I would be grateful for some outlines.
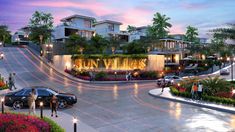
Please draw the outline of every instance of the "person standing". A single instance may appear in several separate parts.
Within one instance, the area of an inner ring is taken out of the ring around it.
[[[56,96],[54,94],[50,101],[51,113],[51,117],[53,117],[53,112],[55,112],[56,117],[58,117],[57,112],[58,104],[58,100]]]
[[[202,98],[203,87],[202,83],[199,82],[198,85],[198,94],[200,101]]]
[[[126,73],[126,81],[128,81],[129,77],[127,76],[129,76],[127,71]]]
[[[15,85],[15,75],[17,74],[13,73],[12,76],[12,88],[13,86],[16,90],[17,89]]]
[[[29,109],[29,113],[30,115],[32,111],[34,115],[35,113],[36,115],[35,109],[36,105],[35,102],[37,98],[37,97],[34,87],[29,95],[28,100]]]
[[[195,99],[196,99],[198,88],[196,83],[194,83],[191,90],[193,91],[191,91],[192,93],[192,98]]]
[[[191,96],[193,100],[194,97],[194,88],[195,84],[194,82],[191,88]]]
[[[8,82],[9,90],[12,90],[13,82],[13,80],[12,73],[9,74]]]

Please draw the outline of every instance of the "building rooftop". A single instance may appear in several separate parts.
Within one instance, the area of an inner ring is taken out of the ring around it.
[[[105,21],[100,21],[94,24],[93,25],[93,26],[105,23],[113,24],[122,25],[122,23],[120,22],[108,20],[103,20]]]
[[[74,18],[79,18],[91,20],[95,20],[95,18],[93,17],[86,16],[80,15],[74,14],[76,15],[73,15],[66,17],[60,20],[63,22],[68,21]]]
[[[149,27],[147,26],[139,26],[141,27],[136,27],[137,30],[146,29]]]

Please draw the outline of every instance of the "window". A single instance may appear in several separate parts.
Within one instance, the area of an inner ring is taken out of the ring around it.
[[[23,89],[19,90],[15,95],[19,96],[20,95],[24,95],[22,94],[26,91]]]
[[[114,24],[109,24],[108,27],[109,31],[114,31]]]
[[[26,89],[23,95],[25,96],[29,96],[30,92],[32,92],[32,89]]]
[[[50,96],[52,94],[45,89],[37,89],[38,93],[38,96]]]
[[[91,28],[91,21],[88,20],[84,20],[84,27],[87,28]]]

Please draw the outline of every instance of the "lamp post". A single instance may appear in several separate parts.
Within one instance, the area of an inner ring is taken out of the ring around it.
[[[235,60],[235,58],[231,58],[230,60],[231,64],[231,81],[233,81],[233,63]]]
[[[77,122],[78,122],[77,118],[73,118],[73,120],[74,132],[77,132]]]
[[[2,114],[4,114],[4,97],[1,98],[2,108]]]
[[[40,117],[43,118],[43,102],[40,102]]]
[[[40,43],[40,56],[44,55],[43,54],[42,45],[43,35],[39,35]]]

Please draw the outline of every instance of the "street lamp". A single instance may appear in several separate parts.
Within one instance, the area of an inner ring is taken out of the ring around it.
[[[78,122],[77,118],[73,118],[74,131],[75,132],[77,132],[77,122]]]
[[[43,54],[42,45],[43,35],[39,35],[40,43],[40,54],[41,52],[40,56],[44,55]]]
[[[4,97],[1,98],[2,108],[2,114],[4,114]]]
[[[43,118],[43,102],[40,102],[40,117]]]

